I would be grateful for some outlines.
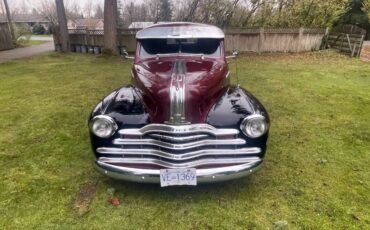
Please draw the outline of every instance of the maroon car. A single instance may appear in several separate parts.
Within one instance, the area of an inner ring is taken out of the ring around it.
[[[224,32],[215,26],[191,23],[168,23],[155,25],[139,31],[136,36],[137,47],[132,68],[132,84],[118,89],[101,100],[91,113],[89,124],[92,147],[96,157],[96,165],[99,171],[108,176],[129,181],[159,183],[163,186],[178,185],[194,185],[198,183],[223,181],[243,177],[253,172],[261,165],[265,153],[269,127],[269,117],[263,105],[249,92],[238,86],[230,85],[230,75],[227,59],[234,56],[225,56]]]

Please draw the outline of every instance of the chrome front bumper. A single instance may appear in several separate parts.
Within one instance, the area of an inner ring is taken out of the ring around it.
[[[197,181],[199,183],[208,183],[217,182],[236,179],[246,176],[252,173],[258,169],[262,163],[262,159],[257,157],[250,158],[250,162],[232,166],[212,168],[208,169],[196,169]],[[160,183],[160,170],[156,169],[143,169],[124,167],[112,165],[103,161],[99,159],[95,162],[96,169],[105,175],[113,178],[118,179],[135,182],[150,183]]]

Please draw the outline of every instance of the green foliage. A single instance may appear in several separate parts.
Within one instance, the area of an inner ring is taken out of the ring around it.
[[[256,1],[255,8],[247,9],[243,7],[239,7],[232,20],[232,26],[239,27],[246,27],[254,26],[258,27],[262,26],[267,27],[326,27],[332,25],[344,11],[347,0],[269,0],[265,0],[263,1]]]
[[[363,28],[365,28],[369,27],[369,8],[370,4],[368,0],[351,0],[349,3],[347,8],[345,12],[341,17],[338,22],[340,24],[348,24],[357,25]]]
[[[15,29],[15,34],[16,46],[20,47],[27,46],[30,44],[30,38],[32,34],[30,27],[26,25],[13,24],[13,28]]]
[[[46,31],[44,27],[45,26],[39,25],[41,24],[37,24],[33,26],[32,29],[32,33],[35,34],[44,34]]]
[[[369,197],[370,191],[370,153],[370,106],[370,64],[331,52],[320,52],[290,55],[286,54],[276,54],[241,56],[237,59],[241,86],[245,87],[258,97],[269,111],[271,120],[270,136],[264,165],[257,173],[239,180],[193,187],[178,187],[162,189],[157,185],[136,184],[109,179],[93,170],[93,160],[86,121],[91,110],[102,97],[117,88],[131,82],[130,69],[132,62],[116,57],[109,57],[56,53],[0,64],[0,223],[1,229],[233,229],[370,229]],[[88,201],[88,206],[82,215],[75,211],[79,200]],[[86,185],[97,183],[96,194],[86,193]],[[108,201],[112,194],[122,202],[119,206],[112,206]],[[231,62],[231,78],[235,83],[234,66]]]

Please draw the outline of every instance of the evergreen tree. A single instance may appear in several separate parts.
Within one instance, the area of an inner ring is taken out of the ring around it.
[[[159,17],[159,21],[171,21],[172,17],[171,5],[169,1],[170,0],[160,0]]]
[[[348,6],[346,11],[341,17],[339,21],[339,24],[348,24],[357,25],[363,28],[367,28],[369,25],[369,18],[368,13],[363,10],[366,0],[351,0]]]

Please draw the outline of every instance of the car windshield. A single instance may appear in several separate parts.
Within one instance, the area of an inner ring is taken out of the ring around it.
[[[140,57],[146,58],[158,55],[184,54],[187,55],[201,55],[213,57],[221,57],[220,39],[196,39],[192,38],[190,39],[146,39],[140,40]]]

